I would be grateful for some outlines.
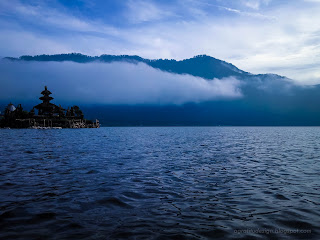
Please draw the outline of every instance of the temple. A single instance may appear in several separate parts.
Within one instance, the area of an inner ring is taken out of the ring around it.
[[[33,107],[36,109],[38,109],[39,113],[39,115],[53,116],[53,114],[57,112],[58,108],[55,104],[49,102],[55,98],[49,96],[52,94],[48,89],[47,91],[47,86],[45,86],[45,90],[40,93],[44,96],[38,98],[43,101],[43,102]]]
[[[86,120],[82,112],[78,106],[68,107],[68,109],[65,109],[50,102],[54,98],[49,95],[53,94],[47,89],[47,85],[41,93],[42,95],[39,99],[43,102],[35,106],[34,106],[30,112],[24,111],[20,103],[16,108],[11,102],[4,111],[4,115],[0,116],[0,128],[33,128],[37,129],[50,128],[99,128],[100,126],[98,119],[94,121]]]

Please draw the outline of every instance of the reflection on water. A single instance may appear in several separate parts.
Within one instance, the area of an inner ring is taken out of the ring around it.
[[[139,239],[143,238],[162,239],[206,239],[210,238],[233,239],[319,239],[320,206],[320,128],[279,128],[211,127],[143,128],[132,128],[70,129],[58,130],[0,130],[0,239],[95,239],[126,238]]]

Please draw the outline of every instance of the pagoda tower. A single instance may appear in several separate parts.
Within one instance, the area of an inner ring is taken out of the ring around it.
[[[42,103],[41,103],[34,107],[34,108],[38,109],[38,115],[52,116],[57,110],[58,108],[59,107],[54,104],[50,103],[50,101],[54,99],[54,98],[49,95],[53,94],[47,89],[47,86],[45,86],[45,89],[40,93],[44,96],[42,96],[38,99],[42,100]]]
[[[54,98],[49,95],[53,94],[47,89],[47,86],[45,86],[45,91],[44,89],[41,93],[43,96],[39,98],[39,99],[43,101],[43,105],[44,104],[48,105],[50,102],[50,101],[54,99]]]

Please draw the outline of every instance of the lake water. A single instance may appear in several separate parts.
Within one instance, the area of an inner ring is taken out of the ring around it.
[[[124,127],[119,128],[44,130],[12,130],[0,129],[0,239],[180,239],[320,239],[320,127],[161,127]]]

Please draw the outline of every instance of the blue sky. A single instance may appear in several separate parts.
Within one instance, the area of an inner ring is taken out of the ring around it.
[[[189,58],[195,55],[206,54],[232,63],[241,69],[255,73],[263,73],[270,72],[287,76],[302,84],[309,84],[320,83],[320,72],[319,68],[320,58],[320,0],[294,0],[290,1],[276,0],[166,0],[159,1],[143,0],[98,0],[94,1],[76,0],[0,0],[0,56],[12,56],[77,52],[90,55],[111,54],[133,54],[148,58],[168,58],[180,59]]]

